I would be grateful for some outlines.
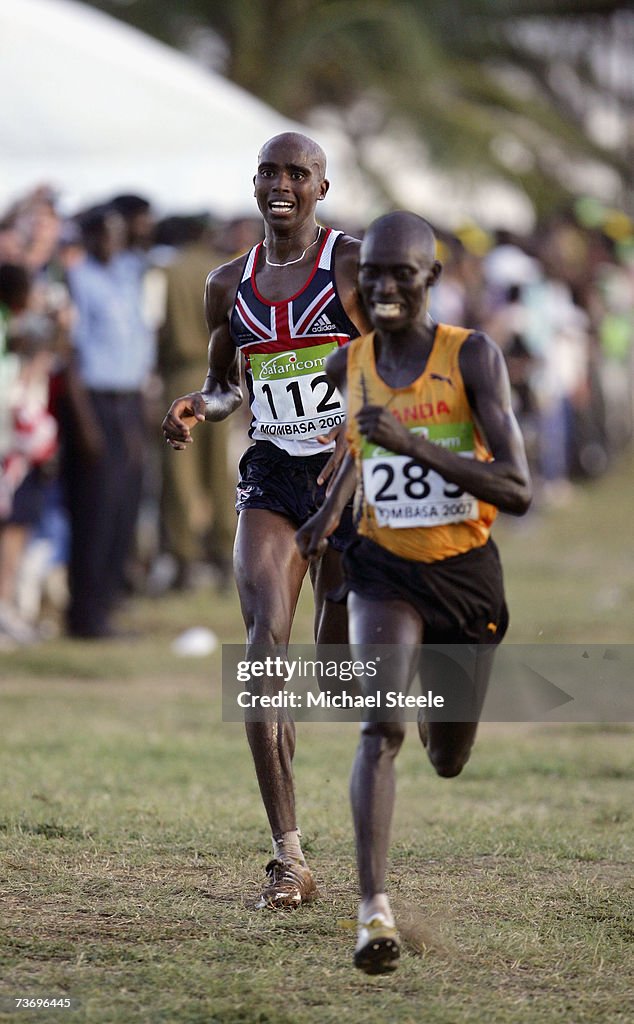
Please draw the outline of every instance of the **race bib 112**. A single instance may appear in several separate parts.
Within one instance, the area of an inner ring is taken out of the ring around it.
[[[315,437],[344,422],[345,416],[342,397],[323,371],[327,356],[338,347],[336,341],[294,350],[277,353],[252,354],[250,360],[253,382],[253,411],[256,432],[261,436],[280,436],[302,438]]]

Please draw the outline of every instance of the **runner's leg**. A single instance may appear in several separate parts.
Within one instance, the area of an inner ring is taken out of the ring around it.
[[[296,527],[281,514],[261,509],[247,509],[240,512],[234,551],[234,566],[237,586],[247,633],[247,658],[278,654],[287,647],[296,606],[307,565],[299,553],[294,538]],[[296,828],[295,805],[292,765],[295,746],[295,726],[285,709],[280,709],[274,721],[246,722],[246,730],[262,797],[274,838]]]
[[[458,776],[468,761],[477,732],[479,718],[485,699],[497,646],[492,644],[478,645],[473,672],[473,693],[470,701],[473,707],[475,720],[467,722],[419,721],[418,727],[420,737],[427,750],[428,756],[438,775],[447,778]],[[433,681],[423,680],[426,686],[428,681],[433,690]]]
[[[351,776],[350,791],[355,834],[360,888],[364,902],[385,891],[385,876],[395,792],[394,761],[404,739],[405,727],[401,721],[384,722],[363,722]],[[385,689],[406,691],[417,665],[417,647],[422,641],[422,622],[417,612],[408,604],[400,600],[370,601],[352,592],[348,599],[350,637],[354,659],[365,660],[373,657],[372,645],[391,645],[388,674],[384,679],[378,676],[368,681],[368,689],[375,691],[380,686]]]
[[[327,594],[337,589],[343,583],[343,576],[340,553],[329,545],[323,556],[309,566],[314,593],[315,608],[314,631],[316,644],[346,644],[348,640],[347,613],[346,606],[326,599]]]

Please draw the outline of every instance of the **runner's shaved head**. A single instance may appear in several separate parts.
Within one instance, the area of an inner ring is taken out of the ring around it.
[[[275,136],[265,142],[258,155],[258,163],[265,162],[267,158],[267,150],[279,145],[287,146],[299,155],[301,152],[301,159],[307,163],[316,165],[321,179],[325,178],[326,170],[326,156],[320,145],[310,138],[300,133],[292,132],[286,132]]]
[[[379,246],[383,243],[398,243],[405,246],[412,245],[416,247],[421,254],[433,262],[435,258],[436,248],[436,240],[434,232],[428,221],[413,212],[407,211],[395,211],[380,217],[371,223],[365,235],[361,250],[361,262],[363,262],[365,253],[372,245]]]

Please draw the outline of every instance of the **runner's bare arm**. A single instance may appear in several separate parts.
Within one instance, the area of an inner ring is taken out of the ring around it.
[[[328,434],[317,437],[320,442],[326,444],[335,441],[335,449],[330,458],[321,471],[317,481],[320,485],[330,480],[329,488],[331,487],[335,476],[344,458],[347,449],[346,436],[346,422],[334,428]],[[347,356],[345,348],[332,352],[326,364],[326,371],[339,390],[343,392],[345,388],[345,377],[347,362]],[[347,313],[363,334],[369,329],[367,322],[361,327],[359,316],[353,316],[350,310],[346,309]],[[360,302],[355,283],[355,290],[356,301]],[[355,239],[350,239],[358,247],[359,243]],[[341,373],[343,376],[342,383],[339,382]],[[355,274],[357,264],[354,262]],[[339,278],[337,278],[337,284],[339,289]],[[356,259],[358,260],[358,249]]]
[[[487,336],[475,332],[467,339],[460,352],[459,363],[469,401],[481,432],[493,456],[493,461],[487,462],[464,458],[409,431],[397,421],[390,411],[381,406],[366,405],[359,412],[357,418],[361,432],[371,441],[399,454],[407,455],[479,499],[491,503],[504,512],[521,515],[527,511],[532,497],[529,471],[521,432],[512,409],[508,376],[501,351]]]
[[[336,251],[335,274],[337,289],[345,310],[347,314],[362,335],[368,333],[372,328],[364,308],[357,287],[357,282],[360,241],[344,234],[339,240]],[[327,434],[317,438],[322,444],[330,444],[334,439],[336,446],[331,457],[322,470],[318,480],[320,484],[333,479],[343,459],[346,450],[345,424],[334,428]]]
[[[233,301],[239,278],[235,271],[242,269],[242,258],[236,262],[211,273],[207,280],[205,290],[205,313],[210,335],[209,350],[209,369],[202,392],[205,403],[205,420],[223,420],[240,405],[243,397],[240,386],[240,374],[241,356],[231,337],[229,322]]]
[[[340,436],[343,441],[343,452],[323,505],[297,532],[296,539],[300,552],[305,558],[315,558],[323,554],[327,546],[326,538],[332,534],[339,524],[343,510],[353,495],[356,485],[356,471],[353,457],[347,450],[344,425]],[[330,379],[345,396],[346,389],[347,355],[346,349],[338,349],[328,357],[325,369]]]
[[[364,307],[357,286],[359,259],[361,244],[359,240],[344,234],[338,241],[335,258],[335,279],[338,292],[346,313],[355,325],[362,336],[372,331],[372,326]]]
[[[205,288],[205,313],[210,334],[208,353],[209,361],[209,370],[202,389],[176,399],[172,404],[163,422],[163,432],[168,443],[177,450],[181,450],[192,441],[191,431],[196,424],[205,420],[214,421],[226,418],[241,404],[242,396],[240,385],[240,353],[236,348],[230,334],[229,317],[239,274],[241,261],[234,261],[215,270],[208,277]]]

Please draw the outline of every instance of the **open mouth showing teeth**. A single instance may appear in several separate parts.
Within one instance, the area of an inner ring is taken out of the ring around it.
[[[269,203],[269,207],[272,211],[277,212],[287,212],[293,209],[293,204],[289,202],[278,201],[274,201]]]
[[[395,317],[399,316],[401,309],[400,305],[397,303],[374,303],[373,308],[376,315],[383,317]]]

